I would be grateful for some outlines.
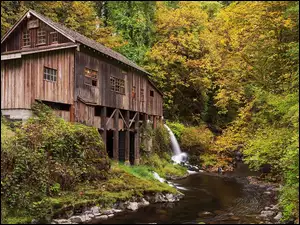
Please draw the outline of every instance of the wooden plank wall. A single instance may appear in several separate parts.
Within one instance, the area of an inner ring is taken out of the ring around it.
[[[89,106],[79,101],[78,101],[76,105],[76,121],[84,124],[98,128],[101,128],[101,116],[95,116],[95,109],[93,106]]]
[[[100,54],[94,53],[90,53],[88,50],[81,47],[80,52],[76,51],[76,69],[75,73],[76,79],[76,95],[88,102],[99,105],[113,108],[117,108],[126,110],[143,112],[152,115],[157,115],[162,116],[162,97],[150,83],[145,75],[127,68],[120,64],[118,64],[112,60],[109,60]],[[84,84],[84,69],[87,68],[98,71],[98,80],[97,87]],[[110,78],[112,76],[125,80],[125,95],[111,91]],[[141,101],[141,89],[144,88],[144,102]],[[135,87],[136,98],[132,98],[132,88]],[[150,90],[154,90],[154,97],[150,97]],[[152,102],[151,107],[150,106],[150,101]]]
[[[32,104],[36,99],[62,103],[73,104],[74,90],[74,78],[73,74],[74,60],[74,49],[63,49],[65,50],[60,50],[35,54],[24,56],[20,59],[1,61],[1,109],[22,108],[30,109]],[[44,66],[55,69],[57,69],[57,81],[55,82],[44,80]]]
[[[70,121],[70,112],[69,111],[61,110],[54,110],[54,113],[58,116],[63,118],[64,120],[69,121]]]

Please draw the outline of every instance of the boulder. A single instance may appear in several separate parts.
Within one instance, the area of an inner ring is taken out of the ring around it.
[[[113,210],[111,209],[107,209],[109,210],[105,210],[101,211],[101,214],[106,215],[113,214]]]
[[[91,208],[92,213],[95,214],[100,212],[100,208],[97,206],[95,206]]]
[[[69,220],[65,219],[55,219],[52,221],[58,224],[65,224],[71,222]]]
[[[261,211],[261,215],[266,215],[266,217],[271,216],[272,216],[276,213],[274,211],[268,210],[266,211]]]
[[[127,205],[127,209],[134,211],[138,209],[138,203],[136,202],[131,202]]]
[[[105,220],[108,219],[108,215],[103,215],[99,216],[96,216],[95,219]]]
[[[146,206],[150,204],[148,201],[143,198],[142,199],[140,203],[139,201],[139,206]]]
[[[123,211],[124,210],[118,209],[113,209],[114,214],[115,213],[119,213]]]
[[[274,221],[275,220],[279,221],[282,217],[282,213],[280,212],[274,217]]]
[[[172,202],[176,201],[176,197],[172,194],[166,194],[166,200],[167,198],[168,202]]]
[[[71,218],[70,216],[70,221],[76,223],[80,223],[85,222],[85,218],[84,218],[81,216],[72,216]]]

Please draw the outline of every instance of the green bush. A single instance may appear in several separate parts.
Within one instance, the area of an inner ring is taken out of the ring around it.
[[[166,123],[172,131],[173,132],[175,136],[179,143],[180,141],[181,143],[181,138],[183,131],[184,133],[185,126],[181,123],[177,122],[173,122],[167,121]]]
[[[96,128],[89,127],[79,124],[72,124],[54,115],[50,109],[46,106],[41,104],[35,104],[33,107],[34,116],[26,121],[20,128],[16,128],[14,134],[4,123],[1,127],[1,159],[1,198],[6,205],[8,210],[26,209],[33,216],[40,219],[40,216],[48,213],[37,210],[37,205],[47,196],[57,195],[60,191],[73,190],[76,185],[83,182],[89,181],[106,179],[108,171],[110,167],[109,161],[99,134]]]
[[[154,152],[161,153],[171,153],[172,151],[171,147],[170,146],[170,136],[168,131],[163,125],[159,124],[158,124],[156,128],[156,129],[153,130],[153,147],[152,151]]]

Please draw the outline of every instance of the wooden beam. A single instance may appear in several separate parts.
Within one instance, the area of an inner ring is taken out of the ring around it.
[[[120,110],[119,111],[119,112],[123,121],[126,126],[126,128],[130,128],[128,126],[128,121],[127,123],[123,116]],[[129,122],[129,119],[128,120]]]
[[[107,137],[107,127],[106,123],[107,117],[107,109],[106,107],[102,107],[101,110],[101,126],[103,129],[102,133],[102,137],[105,147],[106,151],[107,149],[106,150]]]
[[[125,164],[130,165],[129,159],[130,149],[130,133],[129,128],[128,126],[125,132]],[[128,125],[129,121],[130,113],[128,110],[125,113],[125,119]]]
[[[140,155],[140,151],[139,153],[140,147],[140,137],[139,120],[139,114],[138,112],[135,118],[135,131],[136,131],[134,139],[135,143],[135,147],[134,152],[135,150],[134,154],[135,152],[134,163],[135,165],[139,165]]]
[[[113,159],[117,161],[118,163],[119,157],[119,109],[117,113],[114,113],[114,128],[115,128],[114,132],[113,149]],[[116,112],[117,108],[116,110],[113,112]]]
[[[133,118],[130,123],[128,128],[130,128],[137,115],[138,112],[136,112]]]
[[[110,120],[114,115],[117,110],[118,109],[115,109],[112,114],[109,118],[106,123],[106,127],[107,126]]]

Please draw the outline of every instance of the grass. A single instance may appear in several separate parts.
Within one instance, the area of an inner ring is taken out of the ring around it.
[[[187,169],[184,167],[180,165],[174,165],[172,161],[171,162],[171,157],[166,154],[160,156],[156,153],[152,153],[148,156],[144,156],[142,159],[142,163],[151,171],[158,173],[161,177],[166,178],[173,176],[180,177],[185,176],[187,173]]]
[[[113,162],[109,175],[108,179],[104,181],[89,182],[77,185],[74,191],[59,192],[59,196],[44,198],[43,202],[47,203],[45,207],[48,206],[52,216],[58,216],[65,215],[65,212],[83,207],[97,205],[103,208],[112,207],[113,204],[118,201],[125,201],[137,196],[141,197],[145,194],[158,193],[156,192],[169,193],[176,193],[177,190],[165,183],[161,183],[154,178],[151,171],[151,167],[147,166],[127,166]],[[20,217],[16,217],[11,213],[8,214],[3,222],[10,224],[19,224],[30,223],[32,219],[31,217],[27,217],[20,213]]]

